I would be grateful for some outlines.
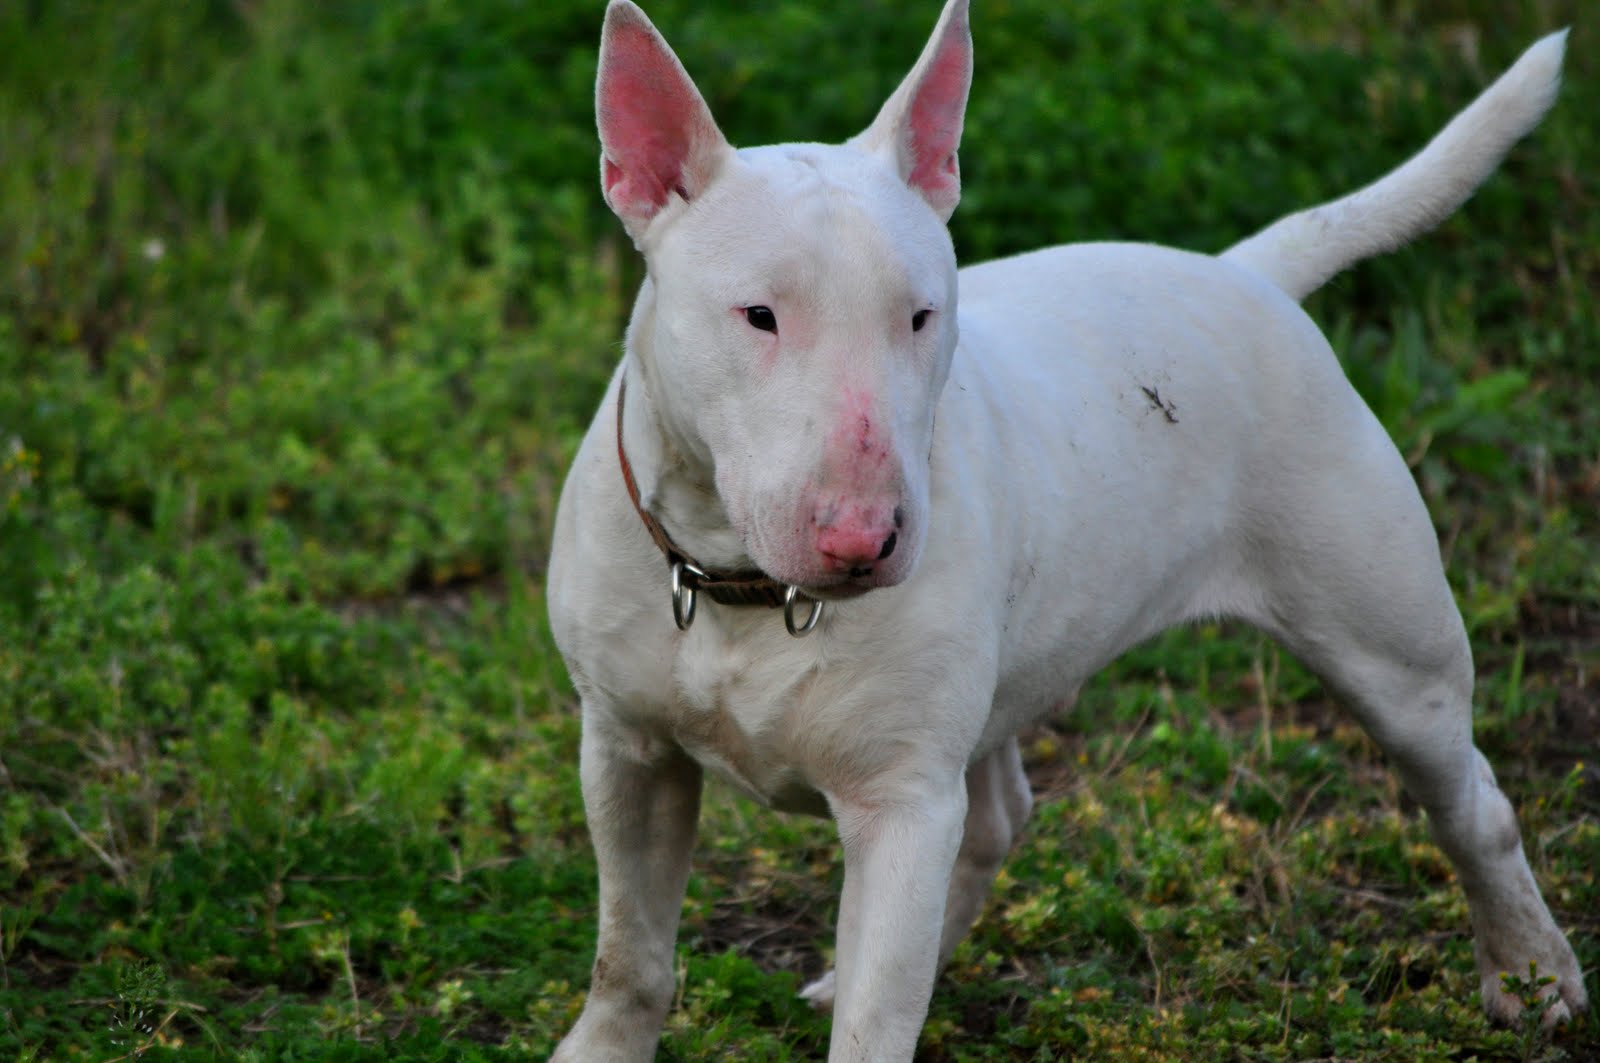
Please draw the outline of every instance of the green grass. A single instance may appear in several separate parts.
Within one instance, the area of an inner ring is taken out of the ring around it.
[[[576,708],[544,622],[541,575],[559,480],[613,362],[639,265],[598,196],[591,105],[598,4],[56,1],[0,5],[0,665],[0,1058],[542,1059],[578,1013],[591,957],[595,885],[576,780]],[[1479,736],[1518,806],[1535,872],[1598,990],[1600,983],[1600,149],[1592,125],[1600,68],[1582,4],[1477,0],[1418,5],[985,0],[974,11],[979,60],[954,232],[968,261],[1054,241],[1120,236],[1217,250],[1284,211],[1359,185],[1405,157],[1538,33],[1574,22],[1562,103],[1458,217],[1423,243],[1341,277],[1309,306],[1418,473],[1480,662]],[[1039,808],[984,917],[936,988],[922,1059],[1590,1059],[1600,1055],[1600,1019],[1558,1033],[1491,1029],[1479,1015],[1464,903],[1446,865],[1375,751],[1295,663],[1250,631],[1225,625],[1169,635],[1118,663],[1069,713],[1026,736]],[[766,813],[712,787],[679,940],[680,993],[660,1053],[665,1060],[821,1058],[828,1028],[793,996],[828,951],[840,870],[831,826]],[[661,1],[650,6],[736,143],[847,136],[865,123],[921,46],[933,6]]]

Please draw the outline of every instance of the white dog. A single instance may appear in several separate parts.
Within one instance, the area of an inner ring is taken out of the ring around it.
[[[1551,973],[1557,1020],[1587,1003],[1575,956],[1545,907],[1523,854],[1515,815],[1471,738],[1471,652],[1443,572],[1433,527],[1404,462],[1297,301],[1353,262],[1403,243],[1453,212],[1554,101],[1565,41],[1543,39],[1411,161],[1365,190],[1282,220],[1218,257],[1129,243],[1063,246],[958,271],[945,225],[960,197],[957,152],[973,60],[965,0],[949,0],[918,63],[866,131],[845,144],[731,148],[669,46],[630,0],[611,0],[604,25],[597,90],[604,195],[648,263],[621,362],[562,493],[548,581],[552,626],[583,704],[581,780],[600,873],[598,950],[586,1007],[554,1057],[561,1061],[649,1060],[674,992],[674,939],[693,845],[703,768],[774,808],[833,815],[846,860],[834,973],[805,990],[834,1013],[829,1060],[910,1060],[938,969],[970,925],[1032,804],[1014,735],[1072,699],[1095,670],[1157,631],[1201,617],[1236,616],[1263,628],[1315,670],[1387,753],[1457,871],[1471,908],[1484,1005],[1500,1019],[1520,1010],[1498,984],[1501,971]]]

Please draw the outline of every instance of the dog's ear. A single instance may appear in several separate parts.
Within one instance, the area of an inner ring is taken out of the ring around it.
[[[717,127],[706,103],[673,52],[639,7],[628,0],[610,0],[603,27],[596,92],[596,114],[601,147],[601,177],[604,196],[637,244],[651,222],[674,198],[691,201],[706,188],[732,150]]]
[[[848,144],[888,158],[911,187],[921,194],[943,221],[948,221],[959,200],[960,185],[957,155],[972,72],[972,50],[967,0],[948,0],[940,18],[916,65],[883,107],[871,126]]]

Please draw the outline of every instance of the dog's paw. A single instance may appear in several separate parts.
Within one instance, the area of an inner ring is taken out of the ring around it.
[[[1509,1025],[1518,1024],[1529,1010],[1542,1009],[1542,1022],[1547,1028],[1563,1024],[1588,1008],[1588,1000],[1580,969],[1567,941],[1552,929],[1552,938],[1541,961],[1535,961],[1531,971],[1525,962],[1519,966],[1482,961],[1488,957],[1479,956],[1480,989],[1485,1009],[1492,1020]]]
[[[801,988],[799,995],[814,1009],[820,1012],[830,1012],[833,1008],[835,993],[835,973],[831,968],[821,977]]]
[[[1539,988],[1535,994],[1525,988],[1518,992],[1508,992],[1501,974],[1497,973],[1492,976],[1483,976],[1480,985],[1485,1008],[1491,1020],[1504,1025],[1518,1025],[1529,1008],[1544,1008],[1540,1023],[1547,1028],[1565,1024],[1588,1007],[1587,995],[1582,982],[1576,979],[1558,978],[1552,983]]]

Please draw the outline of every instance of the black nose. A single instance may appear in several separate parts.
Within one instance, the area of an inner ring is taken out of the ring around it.
[[[897,544],[897,532],[891,532],[883,544],[877,560],[882,560],[888,558],[893,552]]]

